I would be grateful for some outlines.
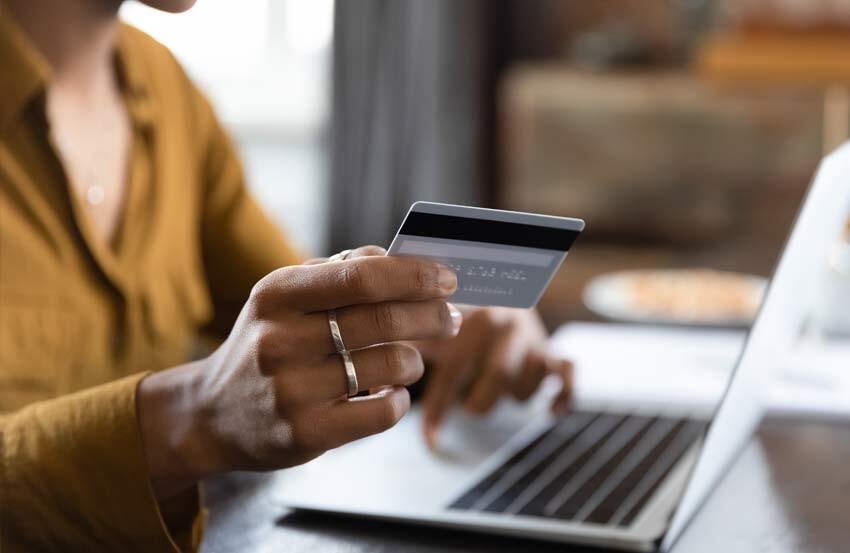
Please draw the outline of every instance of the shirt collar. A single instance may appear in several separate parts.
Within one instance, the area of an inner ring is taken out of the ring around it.
[[[51,74],[50,65],[8,13],[0,12],[0,74],[5,75],[0,90],[0,131],[4,130],[10,121],[38,94],[44,90]],[[134,124],[145,127],[150,125],[155,115],[155,104],[150,93],[150,72],[141,53],[141,49],[134,45],[138,32],[121,22],[117,34],[116,61],[130,116]]]
[[[0,12],[0,74],[4,75],[3,83],[0,89],[0,130],[4,129],[14,116],[23,109],[36,94],[43,89],[50,76],[50,67],[47,61],[31,44],[29,40],[8,13]]]
[[[151,69],[142,54],[144,50],[143,45],[137,43],[140,39],[141,32],[126,24],[121,22],[117,33],[116,60],[130,116],[134,123],[143,127],[150,126],[156,114],[156,105],[151,89],[153,77]]]

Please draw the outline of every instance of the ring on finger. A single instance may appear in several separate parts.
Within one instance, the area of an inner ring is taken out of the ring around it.
[[[338,322],[336,311],[330,308],[327,313],[330,332],[337,352],[342,358],[346,375],[347,387],[347,394],[349,398],[356,396],[359,391],[359,386],[356,369],[351,356],[344,343]]]
[[[359,392],[359,384],[356,369],[351,355],[349,351],[345,350],[340,353],[342,358],[345,370],[347,383],[347,394],[349,398],[357,396]]]
[[[352,253],[352,249],[347,249],[330,256],[327,261],[330,262],[342,261],[347,259],[350,255]]]
[[[328,322],[332,339],[336,350],[340,354],[347,350],[342,337],[340,327],[338,322],[336,310],[331,308],[327,313]]]

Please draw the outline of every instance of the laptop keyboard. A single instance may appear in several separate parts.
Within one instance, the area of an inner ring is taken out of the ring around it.
[[[680,418],[574,412],[556,423],[466,492],[449,507],[454,509],[549,518],[616,526],[628,526],[688,449],[704,433],[706,422]]]

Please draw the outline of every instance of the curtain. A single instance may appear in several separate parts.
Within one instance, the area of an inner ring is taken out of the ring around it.
[[[482,180],[486,173],[486,120],[488,116],[485,86],[489,84],[485,66],[483,10],[487,0],[341,0],[336,2],[332,105],[329,145],[331,160],[330,178],[331,252],[366,243],[387,246],[409,205],[417,199],[478,205],[485,196]]]

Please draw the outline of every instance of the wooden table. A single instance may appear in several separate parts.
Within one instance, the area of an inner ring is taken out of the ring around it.
[[[798,421],[772,419],[763,424],[758,434],[741,455],[673,550],[684,553],[760,553],[842,553],[850,551],[850,422]],[[280,504],[280,491],[269,485],[270,476],[241,474],[209,482],[206,489],[210,520],[203,553],[219,553],[267,551],[342,553],[370,552],[417,553],[444,552],[588,552],[600,550],[455,531],[286,511]]]

